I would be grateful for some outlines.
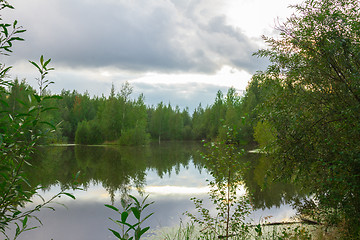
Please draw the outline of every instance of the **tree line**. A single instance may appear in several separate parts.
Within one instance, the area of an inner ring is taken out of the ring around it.
[[[52,110],[45,113],[43,117],[54,126],[54,131],[45,139],[49,143],[63,143],[98,144],[109,143],[123,145],[144,145],[151,140],[160,142],[164,140],[194,140],[213,139],[225,137],[226,133],[223,129],[223,125],[242,128],[244,133],[240,141],[253,142],[251,125],[244,123],[244,118],[251,112],[246,102],[247,98],[238,94],[234,88],[230,88],[225,96],[220,90],[217,92],[214,103],[204,108],[200,104],[191,115],[188,108],[181,109],[177,106],[173,107],[170,103],[166,104],[161,102],[154,106],[146,106],[144,102],[145,97],[142,93],[135,99],[130,98],[133,88],[126,81],[118,92],[113,85],[108,97],[102,96],[90,97],[88,91],[82,94],[76,91],[63,90],[58,96],[58,101],[49,102],[46,108]],[[13,111],[20,111],[32,100],[27,97],[36,91],[24,81],[15,80],[8,91],[9,96],[6,100],[9,108]],[[48,96],[53,96],[49,91],[45,92]]]

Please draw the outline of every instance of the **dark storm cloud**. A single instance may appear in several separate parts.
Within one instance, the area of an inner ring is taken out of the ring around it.
[[[135,1],[123,0],[106,0],[102,1],[86,0],[35,0],[31,1],[19,0],[13,0],[15,10],[6,14],[17,19],[28,31],[24,35],[26,42],[16,47],[15,60],[39,58],[40,53],[55,59],[57,65],[61,65],[73,67],[103,67],[110,66],[122,69],[142,72],[147,71],[170,72],[205,72],[210,73],[218,70],[224,65],[230,65],[251,72],[259,69],[259,62],[251,56],[258,47],[238,29],[227,25],[225,17],[213,11],[222,1],[210,0],[206,1],[202,0],[187,1],[183,0],[139,0]]]

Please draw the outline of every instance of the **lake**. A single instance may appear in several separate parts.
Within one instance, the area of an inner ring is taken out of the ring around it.
[[[79,183],[82,190],[67,190],[76,196],[76,200],[64,196],[55,201],[66,206],[52,204],[57,210],[43,209],[35,215],[40,218],[43,224],[40,228],[23,233],[19,239],[55,240],[70,239],[75,240],[116,239],[108,229],[117,227],[109,218],[120,218],[113,211],[103,206],[114,203],[119,208],[121,197],[130,193],[140,198],[139,192],[149,196],[149,201],[156,202],[147,209],[155,214],[146,223],[154,232],[178,226],[181,220],[187,221],[184,212],[195,212],[194,204],[189,198],[194,197],[206,199],[208,190],[207,179],[213,179],[206,169],[199,152],[204,150],[199,142],[164,142],[140,147],[101,146],[61,146],[41,147],[32,162],[33,166],[26,170],[30,181],[33,185],[42,185],[46,190],[39,192],[46,200],[62,189],[70,186],[76,173],[80,171]],[[264,217],[272,216],[271,221],[287,221],[296,213],[289,203],[295,198],[300,198],[305,195],[289,184],[274,184],[263,189],[261,176],[266,170],[266,161],[258,154],[249,154],[241,161],[249,161],[249,170],[244,179],[243,192],[247,189],[252,192],[255,211],[249,216],[248,220],[257,223]],[[41,200],[35,197],[34,204]]]

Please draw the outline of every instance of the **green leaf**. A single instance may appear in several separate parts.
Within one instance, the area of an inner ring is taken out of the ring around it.
[[[69,193],[64,192],[63,194],[68,196],[75,200],[76,199],[75,196]]]
[[[140,220],[140,212],[138,208],[134,207],[132,207],[131,210],[136,218],[136,219]]]
[[[141,236],[147,231],[151,228],[150,227],[146,227],[140,231],[140,236]]]
[[[10,50],[9,47],[3,47],[4,50],[8,52],[12,52],[11,48]],[[10,46],[10,42],[8,42],[9,44]],[[9,54],[5,54],[3,55],[7,55]]]
[[[8,32],[7,27],[4,23],[4,25],[2,25],[3,29],[3,32],[6,37],[8,37]]]
[[[137,223],[133,225],[130,224],[126,222],[122,223],[124,222],[120,223],[130,228],[127,230],[127,232],[131,230],[130,229],[136,230],[135,229],[135,228],[138,224],[139,226],[139,223]]]
[[[129,214],[129,213],[125,211],[121,213],[121,222],[124,223],[125,223]]]
[[[54,211],[56,211],[56,209],[55,208],[50,206],[47,206],[45,207]]]
[[[144,209],[148,207],[150,205],[154,203],[154,201],[149,203],[147,205],[146,203],[142,209]]]
[[[26,215],[22,222],[23,227],[25,227],[27,223],[28,219],[28,215],[27,217]]]
[[[20,113],[22,114],[17,114],[16,116],[17,118],[26,116],[30,116],[30,114],[26,113]]]
[[[122,239],[120,234],[116,231],[112,229],[108,228],[118,239]]]
[[[27,228],[23,231],[25,232],[26,231],[29,231],[40,227],[38,226],[34,226],[36,227]]]
[[[129,195],[130,199],[131,198],[135,201],[137,206],[140,206],[140,204],[136,197],[132,196],[134,195]]]
[[[143,222],[154,214],[155,213],[152,213],[148,215],[141,221]]]
[[[30,61],[29,62],[36,67],[39,71],[40,72],[42,73],[42,71],[40,67],[39,68],[38,64],[34,63],[36,62]]]
[[[46,68],[46,66],[50,63],[51,59],[49,59],[44,63],[43,67]]]
[[[16,34],[26,32],[26,30],[24,29],[20,30],[15,31]]]
[[[120,210],[115,207],[111,205],[105,204],[104,206],[109,208],[115,211],[120,212],[118,211]]]
[[[11,9],[15,9],[14,8],[12,5],[8,4],[5,4],[7,5],[5,5],[3,6]]]
[[[16,41],[14,40],[19,41],[24,41],[24,39],[19,37],[13,37],[8,40],[10,41]]]

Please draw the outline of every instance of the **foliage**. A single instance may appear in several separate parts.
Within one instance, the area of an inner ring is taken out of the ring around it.
[[[147,132],[147,110],[144,101],[144,97],[141,93],[137,100],[131,100],[129,96],[132,92],[132,88],[126,81],[121,90],[117,95],[113,84],[109,98],[95,98],[91,99],[87,94],[83,95],[76,92],[71,93],[64,91],[62,95],[66,102],[64,114],[63,114],[65,121],[63,125],[67,136],[70,140],[74,138],[76,144],[101,144],[106,141],[111,142],[116,142],[122,145],[138,145],[147,144],[149,137]],[[94,114],[84,114],[90,111]],[[73,131],[75,131],[75,136],[73,136]],[[85,112],[83,109],[87,109]]]
[[[246,196],[239,196],[238,189],[242,179],[242,169],[245,167],[239,162],[239,158],[245,151],[239,148],[235,141],[236,137],[236,131],[228,127],[227,136],[226,140],[205,144],[208,148],[208,153],[203,155],[207,168],[215,179],[209,182],[210,189],[209,198],[216,207],[216,216],[212,217],[210,211],[203,206],[203,200],[192,198],[196,208],[201,217],[198,217],[191,213],[187,212],[187,216],[193,221],[203,227],[202,234],[203,238],[221,238],[228,239],[234,236],[246,236],[249,232],[249,228],[245,222],[245,218],[250,212],[250,204]]]
[[[105,99],[101,98],[91,99],[88,93],[80,94],[74,90],[73,92],[63,90],[60,95],[62,98],[62,100],[57,102],[57,106],[59,110],[57,115],[53,117],[58,121],[62,121],[60,126],[63,138],[68,142],[74,142],[77,128],[79,123],[83,121],[95,121],[97,113],[103,104],[104,100]],[[103,140],[103,134],[99,134],[98,137]],[[98,120],[95,124],[99,125]],[[98,142],[97,138],[95,142]]]
[[[235,88],[230,87],[225,97],[221,91],[218,91],[213,105],[202,108],[201,103],[195,110],[192,116],[192,130],[194,139],[199,140],[208,139],[214,140],[217,138],[222,139],[226,139],[227,129],[222,127],[225,125],[238,129],[237,137],[236,141],[244,145],[251,142],[252,135],[247,133],[247,126],[244,121],[244,119],[247,114],[244,110],[244,103],[242,100],[242,96],[237,92]]]
[[[101,130],[99,125],[98,124],[95,120],[91,120],[89,121],[85,121],[79,122],[77,128],[76,127],[75,139],[75,143],[78,144],[102,144],[104,140],[104,138]]]
[[[104,205],[107,207],[115,211],[120,214],[120,220],[115,220],[110,218],[110,220],[119,226],[121,230],[121,232],[108,228],[113,234],[115,236],[119,239],[124,240],[138,240],[148,231],[150,227],[141,228],[141,224],[150,217],[153,213],[149,214],[143,218],[141,216],[145,209],[150,205],[155,202],[146,203],[148,196],[145,197],[141,203],[139,201],[135,196],[129,195],[132,201],[129,203],[122,198],[121,203],[123,210],[121,211],[117,208],[111,205]],[[129,222],[129,216],[131,212],[133,214],[137,222],[133,224]]]
[[[29,210],[22,210],[26,203],[32,202],[31,198],[34,196],[39,188],[31,186],[24,174],[23,169],[25,165],[31,165],[29,162],[31,155],[40,139],[47,132],[40,132],[39,125],[46,125],[55,128],[52,124],[41,120],[41,113],[52,110],[43,106],[44,102],[58,98],[55,96],[49,96],[43,95],[45,89],[49,86],[51,82],[44,78],[52,68],[47,67],[51,59],[45,61],[42,56],[39,63],[31,62],[40,72],[39,84],[40,88],[39,94],[35,93],[29,96],[29,104],[19,101],[23,106],[27,110],[23,112],[5,108],[9,105],[4,101],[1,102],[5,105],[2,112],[4,115],[2,119],[3,124],[1,130],[1,144],[0,155],[2,156],[0,168],[1,172],[0,199],[0,231],[6,239],[10,239],[6,232],[10,224],[16,224],[16,229],[14,239],[16,239],[22,232],[30,230],[34,228],[27,225],[28,219],[34,217],[33,213],[48,205],[55,199],[63,194],[74,198],[74,196],[64,191],[62,191],[54,196],[49,200],[45,200],[34,208]],[[2,92],[1,98],[6,100],[6,92]],[[6,86],[3,81],[1,86]]]
[[[153,140],[194,140],[225,138],[226,133],[221,126],[225,124],[234,127],[240,127],[243,134],[239,134],[239,140],[248,141],[250,134],[243,122],[244,114],[241,98],[234,88],[230,88],[225,97],[220,90],[216,96],[215,103],[203,109],[200,104],[191,116],[187,108],[182,110],[177,106],[166,105],[162,102],[155,106],[147,107],[144,102],[144,98],[142,94],[136,99],[130,99],[132,88],[129,83],[124,83],[118,94],[113,84],[109,97],[90,97],[88,92],[81,94],[76,91],[61,90],[61,101],[49,102],[44,105],[49,108],[57,108],[59,111],[45,112],[42,117],[49,123],[59,126],[42,142],[52,143],[67,142],[81,144],[102,144],[106,142],[117,143],[121,145],[141,145],[148,142],[148,133]],[[29,94],[34,90],[23,81],[16,80],[12,87],[8,102],[16,111],[23,106],[17,100],[27,103]],[[51,95],[49,91],[45,90],[47,95]],[[132,137],[135,132],[138,137]]]
[[[300,225],[290,226],[271,226],[263,225],[259,224],[254,226],[249,224],[249,234],[243,235],[235,235],[231,237],[231,239],[238,240],[300,240],[325,239],[320,237],[318,238],[313,238],[314,234],[310,233],[307,227],[304,227]],[[185,225],[181,223],[179,227],[176,232],[172,233],[161,233],[150,239],[179,240],[205,240],[224,239],[224,237],[220,237],[208,235],[203,235],[200,228],[193,223],[189,223]]]
[[[189,222],[184,225],[185,224],[181,221],[178,228],[177,227],[176,232],[172,233],[161,233],[161,239],[168,240],[186,240],[197,239],[198,235],[196,230],[197,230],[195,225],[193,222]]]
[[[146,130],[144,125],[138,125],[140,126],[135,126],[135,128],[124,131],[122,135],[119,139],[119,141],[118,141],[120,145],[127,145],[131,146],[138,145],[145,145],[149,142],[150,138],[150,134],[146,133]]]
[[[299,181],[311,187],[319,204],[325,211],[342,213],[343,219],[347,223],[349,234],[358,237],[360,233],[359,223],[360,209],[360,149],[359,144],[360,120],[360,66],[359,62],[360,50],[359,38],[360,26],[360,6],[358,1],[342,0],[306,0],[302,5],[292,6],[297,12],[279,27],[280,33],[279,39],[271,38],[264,38],[269,45],[268,49],[259,51],[257,55],[269,58],[272,63],[266,72],[256,75],[262,85],[267,87],[268,92],[259,112],[261,119],[269,123],[276,133],[276,139],[273,146],[274,154],[274,160],[273,176],[290,181]]]
[[[276,140],[276,134],[269,123],[265,121],[264,122],[260,121],[258,121],[254,129],[254,139],[259,143],[259,147],[262,148],[266,148],[264,147],[268,146]]]
[[[23,208],[26,204],[32,202],[32,197],[37,194],[38,187],[31,186],[26,177],[23,170],[26,165],[30,165],[31,156],[42,137],[55,128],[52,123],[43,119],[42,114],[54,109],[48,106],[48,102],[54,99],[58,99],[58,96],[50,96],[46,95],[47,89],[52,82],[46,78],[48,73],[53,69],[48,66],[51,60],[46,60],[41,55],[39,64],[30,60],[30,63],[39,71],[40,75],[38,79],[39,91],[38,93],[27,86],[23,80],[19,85],[18,80],[12,81],[7,79],[10,68],[1,63],[0,66],[0,102],[1,106],[0,117],[0,154],[1,158],[0,167],[0,233],[5,239],[10,239],[8,231],[12,226],[16,227],[14,233],[15,240],[21,233],[35,228],[28,225],[29,218],[37,218],[32,214],[44,207],[53,208],[49,204],[55,199],[63,195],[74,198],[74,196],[64,191],[60,192],[48,200],[43,199],[42,203],[31,209],[25,210]],[[14,41],[21,41],[24,40],[17,35],[26,31],[17,26],[17,20],[13,24],[1,23],[0,42],[0,55],[7,55],[12,52],[11,48]],[[13,7],[3,0],[0,3],[0,10]]]

